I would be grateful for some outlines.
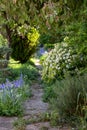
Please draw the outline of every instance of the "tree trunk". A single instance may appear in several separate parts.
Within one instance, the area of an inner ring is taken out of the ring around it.
[[[11,32],[10,28],[6,25],[6,30],[8,42],[8,46],[10,49],[11,45]],[[6,59],[9,60],[10,56],[10,55],[9,51],[6,56]]]

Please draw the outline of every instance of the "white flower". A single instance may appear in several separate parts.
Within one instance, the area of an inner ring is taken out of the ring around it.
[[[66,60],[69,62],[71,62],[71,59]]]
[[[66,68],[69,68],[69,65],[66,65]]]
[[[60,67],[56,68],[59,70],[60,70]]]
[[[66,58],[64,55],[63,59],[65,60]]]

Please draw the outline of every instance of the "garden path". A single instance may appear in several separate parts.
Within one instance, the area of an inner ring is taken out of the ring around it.
[[[25,115],[27,115],[23,118],[26,119],[33,118],[37,121],[41,114],[48,112],[49,112],[49,110],[48,103],[44,103],[42,99],[43,91],[43,89],[39,82],[39,81],[41,80],[39,76],[38,81],[38,82],[34,83],[31,88],[32,88],[33,97],[27,101],[25,103]],[[53,127],[52,129],[52,125],[51,127],[49,122],[39,122],[37,123],[33,123],[26,126],[26,130],[70,130],[70,129],[66,127],[68,126],[59,129],[58,127]],[[38,60],[37,60],[36,64],[35,62],[37,68],[40,70],[41,67]]]
[[[33,85],[31,87],[33,96],[28,100],[24,103],[25,112],[24,113],[25,116],[23,118],[26,120],[31,119],[35,119],[37,121],[41,114],[48,112],[49,108],[48,110],[48,104],[43,102],[42,98],[43,92],[43,90],[41,86],[40,81],[41,80],[39,76],[38,81],[38,82],[33,83]],[[70,130],[70,129],[66,128],[68,127],[60,128],[61,129],[57,128],[53,128],[51,127],[49,122],[37,122],[39,123],[35,123],[27,124],[25,130]],[[0,130],[14,130],[13,126],[13,122],[18,119],[16,118],[18,117],[0,117]],[[39,69],[40,67],[39,60],[38,62],[37,60],[36,65]],[[16,129],[19,130],[23,130],[25,129],[20,128],[22,129]]]

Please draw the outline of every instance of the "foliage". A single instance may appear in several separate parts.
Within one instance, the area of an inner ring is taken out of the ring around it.
[[[50,81],[55,78],[60,79],[61,79],[65,77],[64,74],[68,72],[69,73],[72,75],[77,74],[81,73],[80,72],[80,70],[84,69],[86,67],[87,61],[85,59],[87,54],[84,54],[83,50],[80,54],[77,53],[76,48],[68,46],[67,43],[64,42],[64,43],[60,45],[56,45],[54,49],[51,51],[50,52],[47,56],[43,65],[43,71],[42,73],[43,79]],[[85,49],[85,46],[84,47]]]
[[[83,5],[87,5],[86,4],[85,0],[80,0],[76,2],[75,0],[72,0],[72,2],[68,0],[63,0],[55,1],[51,0],[44,4],[44,6],[41,11],[42,11],[40,15],[40,18],[41,22],[44,21],[40,26],[42,29],[43,27],[43,34],[41,29],[42,37],[42,41],[45,41],[46,44],[46,41],[49,46],[50,42],[52,44],[62,41],[63,39],[66,35],[66,30],[65,30],[67,26],[71,24],[74,20],[76,21],[83,16],[80,15],[80,13],[82,8],[84,9]]]
[[[52,41],[56,40],[56,38],[59,40],[61,36],[61,33],[63,29],[63,26],[61,25],[65,24],[64,19],[66,22],[66,16],[69,17],[71,15],[72,11],[72,7],[76,5],[78,5],[78,9],[82,3],[83,2],[79,2],[75,3],[74,1],[71,3],[68,1],[67,0],[67,5],[65,1],[49,0],[37,0],[39,1],[31,0],[12,0],[13,1],[8,0],[8,2],[4,0],[1,0],[0,9],[0,20],[1,30],[2,34],[4,29],[4,33],[7,33],[8,37],[10,38],[10,36],[9,32],[11,33],[10,29],[14,27],[15,24],[19,25],[23,25],[24,23],[28,23],[29,25],[34,26],[40,28],[40,31],[43,32],[50,34],[51,38],[51,42]],[[22,11],[22,16],[21,14]],[[69,5],[71,4],[71,6]],[[4,27],[3,25],[4,23]],[[75,11],[75,8],[74,9]],[[58,35],[58,38],[57,37]],[[8,40],[9,42],[9,39]]]
[[[0,82],[3,81],[3,80],[6,76],[9,70],[7,66],[8,66],[8,60],[6,58],[8,52],[10,54],[11,53],[11,49],[7,47],[6,43],[7,45],[7,41],[0,33]]]
[[[46,84],[48,85],[44,84],[44,88],[43,101],[46,102],[50,102],[51,99],[54,98],[56,99],[56,95],[54,91],[54,83],[53,85],[51,84]]]
[[[0,115],[5,115],[10,116],[17,115],[15,116],[22,114],[23,110],[22,105],[23,102],[29,94],[30,93],[29,88],[30,87],[27,87],[24,83],[23,79],[22,74],[21,74],[20,78],[11,82],[10,82],[7,78],[6,83],[0,84]]]
[[[47,55],[47,53],[43,55],[40,57],[40,62],[42,65]]]
[[[24,64],[18,63],[19,62],[12,60],[14,59],[11,59],[9,65],[10,70],[10,74],[8,78],[11,80],[15,79],[20,76],[20,71],[22,73],[24,77],[24,81],[27,83],[31,83],[33,81],[31,80],[36,80],[39,74],[38,75],[38,71],[35,66],[35,65],[30,64],[30,61],[28,61],[28,62]]]
[[[0,48],[2,45],[6,45],[7,41],[0,33]]]
[[[2,23],[4,22],[6,26],[7,24],[11,26],[13,26],[15,22],[19,23],[20,24],[24,23],[25,19],[26,21],[28,17],[27,15],[27,11],[25,5],[25,0],[20,1],[22,0],[17,1],[19,0],[11,0],[13,1],[8,0],[8,2],[4,0],[1,0],[0,11],[0,19],[2,19],[1,23],[0,24],[4,24]],[[22,14],[21,16],[21,12],[23,10]]]
[[[43,75],[43,79],[50,80],[57,78],[57,79],[61,79],[65,77],[64,75],[68,72],[69,73],[72,75],[77,74],[81,74],[87,71],[87,36],[87,26],[86,22],[87,10],[85,7],[79,11],[75,12],[75,14],[73,14],[73,18],[76,14],[77,13],[79,17],[78,20],[74,19],[67,25],[69,26],[65,26],[65,31],[64,29],[65,35],[64,41],[55,47],[48,55],[45,62],[44,63]],[[72,5],[72,7],[75,8],[75,7],[78,8],[78,5],[74,5],[73,0]],[[69,2],[66,4],[70,7],[71,6]]]
[[[41,34],[39,40],[40,38],[39,42],[40,40],[40,44],[44,46],[46,50],[47,49],[53,49],[54,47],[54,43],[56,43],[58,41],[56,36],[56,38],[53,36],[52,38],[51,34]],[[56,41],[54,41],[55,38]],[[54,38],[53,39],[53,37],[54,37]]]
[[[65,118],[67,122],[71,117],[71,119],[76,117],[80,118],[78,117],[84,117],[86,116],[85,113],[85,109],[82,108],[86,108],[87,104],[86,105],[87,99],[87,79],[86,81],[87,77],[87,74],[86,74],[82,76],[71,77],[67,77],[67,78],[60,81],[57,81],[54,85],[53,90],[54,88],[54,92],[56,95],[56,99],[55,97],[52,101],[51,99],[51,107],[58,112],[61,118]],[[86,119],[87,117],[85,118]]]
[[[84,108],[83,106],[84,111],[85,110],[85,116],[85,117],[80,118],[80,122],[81,122],[79,126],[78,124],[78,129],[81,130],[86,130],[87,128],[87,107],[86,109],[87,106],[86,106],[84,110]]]
[[[22,24],[27,23],[31,26],[33,26],[38,27],[41,33],[47,35],[45,36],[50,36],[50,41],[48,44],[53,42],[55,43],[61,41],[64,37],[66,32],[65,31],[65,26],[69,25],[74,19],[78,19],[79,15],[77,14],[80,14],[80,10],[84,7],[83,5],[87,6],[85,5],[87,4],[86,0],[80,0],[76,2],[73,0],[71,2],[68,0],[58,0],[60,1],[54,0],[37,0],[39,1],[33,0],[15,0],[9,1],[11,0],[5,1],[6,0],[1,0],[0,9],[0,19],[1,31],[2,33],[4,29],[5,31],[3,32],[7,32],[8,37],[10,38],[9,34],[8,32],[12,33],[6,28],[12,29],[10,28],[13,28],[15,24],[20,25],[24,25]],[[22,11],[22,16],[21,14]],[[4,23],[4,27],[3,25]]]
[[[15,121],[13,125],[14,125],[15,130],[25,130],[26,128],[25,120],[21,118],[19,118],[19,119]]]
[[[30,57],[35,51],[38,44],[37,39],[38,41],[39,35],[39,34],[37,30],[33,27],[30,27],[26,25],[21,25],[23,26],[17,26],[14,30],[11,37],[12,37],[12,42],[11,46],[13,50],[12,52],[12,56],[11,54],[12,58],[14,58],[16,60],[21,61],[19,62],[24,63],[28,61]]]
[[[11,50],[7,47],[6,43],[7,45],[7,40],[3,37],[4,36],[0,34],[0,59],[5,59],[6,58],[6,54]]]

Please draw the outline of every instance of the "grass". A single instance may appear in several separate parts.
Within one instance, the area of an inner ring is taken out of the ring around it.
[[[25,120],[21,118],[20,118],[13,123],[14,127],[14,130],[26,130],[26,127]]]
[[[0,83],[2,83],[6,81],[6,77],[7,78],[12,81],[13,80],[17,79],[20,75],[22,73],[24,76],[24,80],[28,83],[32,81],[33,80],[34,81],[35,79],[36,81],[39,74],[37,69],[34,63],[36,62],[36,60],[32,58],[32,59],[27,62],[28,63],[23,64],[19,63],[19,62],[12,59],[9,60],[9,62],[7,70],[5,70],[2,72],[0,72]]]
[[[32,80],[36,80],[39,74],[38,75],[38,71],[35,66],[33,61],[32,60],[24,64],[18,63],[20,62],[14,61],[12,58],[9,63],[9,67],[11,72],[11,76],[10,74],[9,77],[12,81],[12,79],[17,79],[15,78],[19,77],[19,76],[21,72],[24,76],[24,78],[26,82],[30,82]]]

